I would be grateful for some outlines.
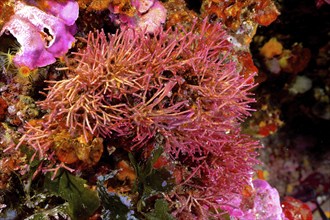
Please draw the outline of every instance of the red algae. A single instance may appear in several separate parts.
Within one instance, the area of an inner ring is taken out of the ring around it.
[[[219,211],[220,205],[218,199],[242,190],[242,187],[247,185],[251,177],[253,165],[257,163],[255,150],[260,145],[246,136],[240,134],[239,122],[249,115],[249,104],[254,101],[249,95],[249,91],[253,86],[254,71],[243,69],[244,75],[235,69],[239,66],[230,55],[233,46],[226,40],[226,35],[219,24],[208,25],[205,19],[202,23],[196,21],[189,31],[182,27],[166,31],[159,30],[154,37],[137,31],[133,40],[125,30],[108,37],[102,32],[90,33],[86,43],[86,47],[75,53],[67,74],[68,78],[61,81],[51,82],[47,98],[37,104],[50,113],[41,128],[28,125],[23,140],[30,144],[42,158],[49,157],[54,150],[61,164],[57,165],[53,158],[48,158],[51,162],[43,170],[53,170],[50,165],[58,166],[75,163],[79,160],[86,164],[86,160],[80,158],[77,149],[84,149],[83,145],[75,146],[76,141],[90,143],[90,136],[115,139],[120,142],[126,141],[126,148],[133,153],[143,152],[146,145],[154,147],[160,144],[154,141],[155,135],[164,140],[160,145],[164,150],[166,160],[159,159],[152,164],[155,168],[166,167],[174,172],[181,167],[191,167],[182,172],[182,181],[177,189],[166,197],[173,206],[176,200],[182,200],[182,204],[173,212],[178,218],[192,207],[196,210],[193,215],[205,218],[224,215]],[[203,206],[208,206],[211,211],[207,212],[203,211]],[[192,195],[198,202],[197,204],[189,200]],[[183,193],[190,190],[192,194]],[[178,163],[174,167],[171,163]]]

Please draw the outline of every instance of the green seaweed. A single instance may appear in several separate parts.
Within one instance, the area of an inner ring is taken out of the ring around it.
[[[86,219],[93,214],[100,205],[100,200],[97,194],[97,192],[90,189],[86,186],[86,181],[83,179],[70,174],[68,171],[61,170],[54,180],[52,180],[48,174],[45,182],[45,187],[52,193],[58,196],[67,201],[69,205],[68,210],[69,214],[73,220],[81,220]]]

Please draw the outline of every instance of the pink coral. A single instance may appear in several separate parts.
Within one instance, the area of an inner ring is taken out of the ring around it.
[[[4,26],[0,33],[1,36],[5,31],[9,31],[17,40],[21,46],[19,52],[15,55],[14,60],[15,65],[20,66],[26,66],[32,69],[45,66],[56,62],[55,58],[63,56],[71,47],[75,39],[73,35],[75,32],[75,27],[74,23],[78,16],[79,9],[77,3],[69,0],[66,4],[62,4],[52,1],[48,1],[49,7],[48,13],[41,10],[34,6],[30,6],[18,1],[15,6],[15,13],[11,18]]]
[[[145,30],[149,33],[154,33],[161,25],[165,23],[166,19],[166,10],[164,6],[160,2],[156,0],[132,0],[132,5],[136,10],[136,15],[132,16],[125,14],[120,14],[120,12],[110,5],[109,9],[111,13],[110,18],[117,24],[119,24],[122,29],[128,28],[136,30]]]

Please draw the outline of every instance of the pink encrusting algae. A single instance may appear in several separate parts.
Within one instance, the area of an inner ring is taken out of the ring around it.
[[[271,186],[269,184],[267,181],[260,179],[256,179],[252,181],[250,187],[250,191],[247,196],[243,197],[238,194],[233,196],[227,204],[222,207],[222,209],[227,210],[233,218],[242,219],[257,219],[264,219],[279,220],[286,219],[283,212],[281,207],[279,194],[277,190]]]

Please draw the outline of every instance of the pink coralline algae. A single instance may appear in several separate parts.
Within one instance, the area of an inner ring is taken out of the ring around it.
[[[245,197],[240,195],[238,196],[234,196],[229,203],[229,204],[222,207],[223,209],[228,211],[232,217],[235,217],[235,219],[244,220],[284,220],[286,219],[282,210],[278,191],[275,188],[271,187],[267,181],[258,179],[252,181],[252,187],[250,191],[248,196]]]
[[[75,21],[78,17],[79,9],[77,2],[69,1],[63,4],[52,1],[46,1],[50,8],[43,11],[34,6],[27,5],[19,1],[15,3],[15,13],[11,18],[4,26],[0,33],[0,36],[8,30],[17,40],[21,46],[20,49],[13,59],[15,65],[20,67],[25,66],[31,69],[46,66],[55,62],[57,58],[63,56],[71,47],[75,40],[73,36],[76,32]]]
[[[253,181],[253,185],[255,189],[254,208],[256,215],[253,215],[259,217],[259,219],[268,219],[279,220],[283,219],[283,215],[278,191],[274,188],[270,186],[267,181],[262,180],[258,179]]]
[[[149,33],[154,33],[161,25],[165,23],[166,19],[166,9],[161,3],[156,0],[134,0],[130,2],[135,10],[136,10],[133,16],[129,14],[125,14],[120,12],[119,8],[110,5],[109,9],[111,13],[110,16],[111,19],[122,28],[128,28],[136,30],[145,30]]]

